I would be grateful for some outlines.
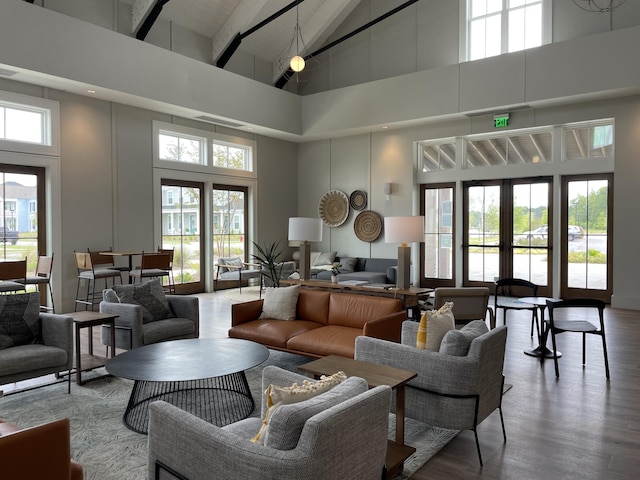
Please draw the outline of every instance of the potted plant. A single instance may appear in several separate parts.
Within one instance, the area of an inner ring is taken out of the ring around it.
[[[278,261],[283,252],[279,247],[279,242],[274,242],[264,247],[261,246],[255,242],[252,243],[258,253],[251,256],[261,265],[261,275],[262,275],[270,279],[274,287],[279,287],[282,271],[284,267],[284,263]]]
[[[340,268],[343,266],[340,264],[334,264],[331,268],[332,277],[331,278],[332,283],[338,283],[339,276],[338,278],[338,276],[340,272]]]

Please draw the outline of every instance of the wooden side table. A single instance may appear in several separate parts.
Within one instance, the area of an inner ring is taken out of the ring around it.
[[[93,355],[93,326],[109,325],[111,334],[111,359],[115,354],[115,319],[119,316],[117,315],[91,311],[81,311],[66,314],[72,318],[74,324],[75,344],[75,357],[76,381],[77,385],[82,385],[87,382],[108,376],[108,374],[93,377],[87,380],[82,380],[82,372],[91,370],[105,365],[107,361],[106,356]],[[81,354],[80,332],[82,328],[88,328],[88,354]]]
[[[417,450],[404,444],[405,392],[405,384],[418,375],[415,373],[391,367],[334,355],[329,355],[298,367],[302,371],[315,378],[325,375],[330,375],[341,370],[348,376],[357,376],[366,380],[370,388],[382,385],[388,385],[395,391],[396,399],[396,441],[389,441],[386,460],[387,474],[386,478],[391,479],[402,473],[404,461]]]

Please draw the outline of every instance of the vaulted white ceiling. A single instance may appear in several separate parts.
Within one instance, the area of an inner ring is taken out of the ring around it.
[[[358,4],[361,0],[301,0],[297,1],[290,0],[131,0],[133,14],[132,33],[138,33],[148,18],[153,16],[154,8],[160,10],[159,18],[165,20],[210,38],[212,43],[212,62],[215,64],[227,50],[233,39],[239,34],[244,37],[237,49],[272,63],[274,81],[283,73],[282,58],[291,57],[297,53],[304,56],[322,47],[329,37]],[[300,29],[306,48],[299,44],[300,52],[296,52],[296,46],[292,44],[298,14]],[[292,8],[261,27],[260,24],[288,6]],[[255,32],[243,36],[256,27]]]

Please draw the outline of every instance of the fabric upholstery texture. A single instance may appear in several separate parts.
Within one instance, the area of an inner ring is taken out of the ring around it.
[[[339,372],[330,376],[324,376],[318,381],[304,380],[301,384],[295,383],[290,386],[269,385],[265,391],[265,398],[268,409],[264,416],[261,429],[252,441],[259,442],[265,444],[265,440],[269,435],[269,427],[271,419],[276,411],[282,406],[305,401],[322,394],[342,382],[347,378],[344,372]],[[273,436],[275,444],[273,448],[278,448],[278,435],[280,431]],[[281,432],[288,437],[296,432]],[[292,437],[288,441],[293,442]],[[297,443],[297,436],[294,441]]]
[[[33,343],[39,340],[40,328],[40,320],[39,313],[40,309],[39,292],[28,293],[0,295],[0,350],[18,345],[25,345]]]
[[[446,333],[455,329],[455,319],[453,313],[453,302],[447,302],[437,310],[433,310],[425,311],[422,316],[418,327],[415,346],[420,349],[424,349],[434,351],[438,351],[442,340]]]
[[[476,338],[489,331],[485,323],[481,322],[474,322],[469,324],[464,328],[460,330],[453,329],[448,331],[444,336],[440,345],[439,352],[450,355],[463,356],[467,355],[471,342]]]
[[[149,443],[148,478],[154,478],[156,461],[160,461],[185,477],[193,480],[222,476],[236,480],[275,479],[322,480],[333,479],[380,479],[383,470],[388,440],[388,428],[391,391],[387,385],[367,390],[363,393],[323,410],[312,416],[305,422],[295,447],[290,450],[281,450],[251,442],[251,438],[259,428],[260,418],[251,417],[221,428],[206,422],[165,402],[153,402],[149,409]],[[306,380],[304,376],[268,365],[263,371],[263,391],[271,384],[285,385]],[[261,411],[263,416],[267,408],[264,400]],[[344,386],[345,382],[332,390]]]
[[[18,345],[0,350],[0,385],[16,382],[27,379],[34,378],[53,373],[68,371],[72,368],[74,347],[73,338],[73,326],[71,317],[41,312],[39,316],[39,342],[25,345]]]
[[[188,296],[166,295],[165,297],[174,315],[170,318],[148,322],[143,321],[143,308],[140,304],[118,303],[102,301],[99,307],[101,312],[119,316],[115,319],[116,331],[116,347],[127,350],[141,346],[162,341],[199,337],[199,299],[194,296]],[[109,326],[103,326],[101,332],[101,340],[104,345],[110,345],[110,330]]]
[[[294,320],[296,316],[296,308],[300,287],[296,285],[285,287],[269,287],[265,289],[264,300],[260,318],[267,318],[281,320]]]
[[[146,323],[176,317],[171,309],[168,302],[163,288],[161,279],[157,278],[141,284],[118,285],[114,285],[113,290],[118,297],[120,303],[133,304],[140,305],[143,310],[143,322]],[[103,293],[103,299],[107,301],[108,296]]]
[[[334,263],[337,253],[336,251],[332,252],[312,252],[312,261],[311,266],[314,267],[316,266],[331,265]]]

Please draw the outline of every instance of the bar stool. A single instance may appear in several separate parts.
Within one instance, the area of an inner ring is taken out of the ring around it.
[[[116,277],[121,285],[121,272],[117,270],[108,268],[96,268],[93,261],[94,257],[100,256],[99,252],[76,252],[74,249],[74,254],[76,265],[78,272],[78,279],[75,306],[74,310],[77,312],[78,304],[84,305],[87,311],[90,304],[93,311],[93,306],[101,300],[101,290],[96,302],[96,284],[98,280],[103,279],[105,288],[108,288],[108,279],[112,278],[112,285],[115,284]],[[83,281],[87,282],[86,293],[84,297],[80,297],[80,288]]]
[[[53,265],[54,253],[50,256],[39,256],[38,259],[35,272],[33,276],[26,276],[25,286],[32,285],[37,286],[39,292],[42,292],[42,286],[44,285],[48,286],[48,289],[51,300],[51,307],[48,307],[45,300],[45,305],[41,305],[41,310],[55,312],[54,300],[51,283],[51,277]]]

